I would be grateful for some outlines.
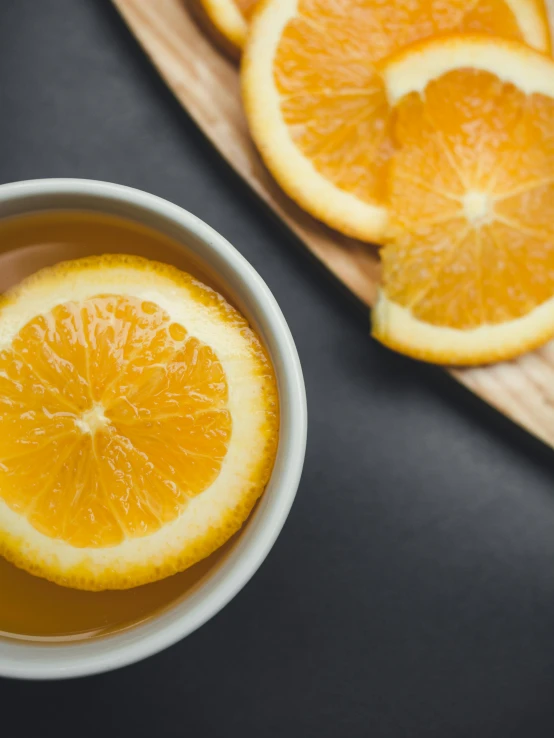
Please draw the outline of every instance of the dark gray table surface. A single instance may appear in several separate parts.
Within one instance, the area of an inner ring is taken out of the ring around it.
[[[277,297],[293,332],[304,367],[310,414],[309,442],[304,476],[292,514],[275,548],[253,581],[219,616],[188,639],[144,663],[107,675],[71,682],[46,684],[0,681],[0,735],[95,738],[101,736],[295,738],[420,737],[460,738],[554,736],[554,455],[432,369],[391,354],[368,339],[368,319],[298,249],[292,239],[271,220],[207,144],[155,74],[107,0],[1,0],[0,5],[0,182],[61,175],[111,180],[153,192],[191,210],[226,236],[257,268]]]

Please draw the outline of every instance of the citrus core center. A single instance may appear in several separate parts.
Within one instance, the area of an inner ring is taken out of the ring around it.
[[[493,206],[491,197],[486,193],[474,190],[470,190],[464,196],[462,200],[464,213],[468,221],[475,226],[479,226],[489,221],[492,215]]]
[[[77,427],[84,433],[94,434],[98,430],[107,426],[109,422],[104,413],[104,409],[101,404],[95,403],[91,409],[86,412],[79,418],[75,420]]]

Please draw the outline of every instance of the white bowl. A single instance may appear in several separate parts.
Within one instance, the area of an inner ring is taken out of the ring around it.
[[[106,671],[136,662],[162,650],[193,632],[223,608],[252,577],[271,549],[285,522],[296,494],[304,461],[307,426],[306,396],[299,358],[290,332],[280,309],[267,286],[253,268],[226,240],[198,218],[177,206],[147,193],[115,184],[75,179],[50,179],[0,185],[0,218],[37,211],[67,209],[96,211],[122,216],[154,228],[186,244],[187,248],[221,276],[236,304],[262,336],[270,353],[277,374],[280,399],[281,425],[279,450],[270,483],[244,531],[239,535],[229,553],[194,592],[168,610],[140,625],[110,636],[73,643],[56,644],[34,643],[30,640],[0,639],[0,676],[36,679],[50,679],[83,676]]]

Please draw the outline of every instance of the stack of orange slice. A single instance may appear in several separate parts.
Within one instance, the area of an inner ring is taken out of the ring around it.
[[[265,163],[287,194],[312,215],[348,236],[383,245],[384,278],[374,317],[374,336],[395,349],[432,362],[469,364],[510,358],[554,337],[554,277],[549,264],[554,261],[552,172],[554,71],[547,13],[541,0],[264,0],[249,18],[242,64],[242,88],[249,128]]]
[[[554,336],[554,61],[523,46],[509,41],[480,37],[456,36],[412,46],[386,62],[382,71],[388,98],[395,107],[394,135],[397,147],[387,176],[389,224],[386,247],[382,250],[384,280],[374,317],[374,335],[395,349],[425,360],[446,363],[474,364],[510,358],[537,346]]]
[[[245,107],[252,135],[268,167],[285,191],[311,214],[344,233],[364,240],[380,242],[384,236],[387,220],[385,183],[387,166],[394,147],[391,123],[392,112],[377,63],[417,40],[454,31],[487,33],[519,40],[542,51],[549,50],[549,37],[544,11],[536,0],[443,0],[386,0],[271,0],[261,6],[254,18],[243,62],[242,78]]]

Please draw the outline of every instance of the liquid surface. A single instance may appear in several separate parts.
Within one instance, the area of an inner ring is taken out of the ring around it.
[[[67,589],[21,571],[0,557],[0,637],[33,638],[43,640],[72,640],[97,636],[116,631],[146,620],[175,603],[196,588],[223,559],[233,545],[232,541],[212,556],[184,572],[157,583],[126,591],[93,593]],[[128,253],[167,262],[191,273],[220,292],[226,294],[217,275],[207,272],[193,253],[188,253],[182,245],[163,235],[142,226],[114,217],[82,212],[58,212],[0,220],[0,291],[4,291],[39,269],[67,259],[102,253]]]
[[[61,587],[18,569],[0,557],[0,637],[49,641],[70,641],[94,638],[122,630],[145,621],[175,604],[195,590],[223,559],[231,546],[231,542],[211,556],[188,570],[159,582],[124,591],[88,592]]]

